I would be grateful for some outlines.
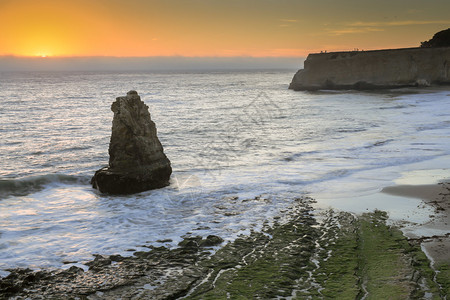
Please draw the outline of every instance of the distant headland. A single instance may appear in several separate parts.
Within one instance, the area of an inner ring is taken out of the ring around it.
[[[413,48],[391,49],[363,51],[334,52],[309,54],[304,64],[304,69],[299,70],[294,76],[289,88],[295,90],[344,89],[356,89],[360,90],[371,89],[379,89],[439,85],[450,85],[450,28],[435,34],[432,39],[421,43],[421,47]]]

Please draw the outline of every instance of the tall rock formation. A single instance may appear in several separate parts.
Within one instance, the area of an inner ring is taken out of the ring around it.
[[[163,148],[157,136],[156,127],[150,116],[147,105],[142,101],[136,91],[129,91],[125,97],[118,97],[111,107],[114,114],[112,125],[112,133],[109,148],[109,166],[101,169],[96,172],[91,181],[93,187],[104,193],[115,194],[130,194],[163,187],[168,185],[170,176],[172,171],[170,161],[163,152]]]

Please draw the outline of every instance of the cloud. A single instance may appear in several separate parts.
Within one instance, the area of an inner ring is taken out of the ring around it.
[[[328,30],[328,34],[337,36],[347,34],[357,34],[373,32],[378,32],[385,31],[387,27],[406,26],[422,25],[441,24],[450,24],[450,20],[405,20],[401,21],[396,21],[374,22],[365,22],[357,21],[359,22],[346,23],[342,28],[338,29],[334,29]]]
[[[398,21],[378,22],[356,22],[347,24],[348,26],[355,27],[381,27],[400,26],[423,25],[438,24],[450,24],[450,20],[422,20],[424,21],[416,20],[406,20],[402,21]]]
[[[405,12],[408,14],[418,14],[423,12],[423,10],[417,9],[409,9]]]
[[[280,22],[281,20],[281,24],[277,25],[280,27],[290,27],[296,23],[298,23],[298,20],[294,19],[279,19]]]
[[[372,27],[363,27],[359,28],[346,28],[335,30],[329,30],[328,32],[329,34],[337,36],[347,34],[355,34],[373,32],[379,32],[384,31],[384,29]]]
[[[296,23],[299,21],[295,19],[280,19],[281,22],[292,23]]]

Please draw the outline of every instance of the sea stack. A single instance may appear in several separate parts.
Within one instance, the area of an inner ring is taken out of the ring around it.
[[[136,91],[129,91],[125,97],[118,97],[111,107],[111,109],[114,113],[111,138],[109,148],[109,166],[101,169],[96,172],[91,181],[92,186],[103,193],[116,194],[130,194],[163,187],[169,185],[169,180],[172,170],[170,161],[163,152],[163,148],[158,138],[155,124],[151,119],[148,107],[141,99]]]

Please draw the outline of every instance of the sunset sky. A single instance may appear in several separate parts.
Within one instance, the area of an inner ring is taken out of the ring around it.
[[[392,48],[418,46],[421,41],[429,39],[436,32],[450,27],[450,0],[444,0],[243,0],[0,0],[0,55],[29,56],[113,56],[126,57],[161,56],[228,57],[239,56],[262,57],[302,57],[311,52],[340,50]]]

